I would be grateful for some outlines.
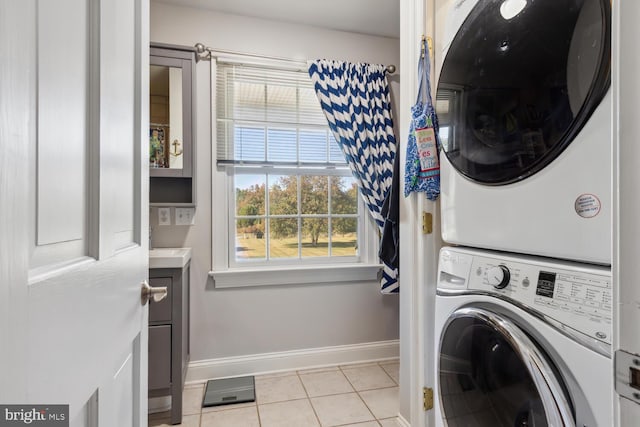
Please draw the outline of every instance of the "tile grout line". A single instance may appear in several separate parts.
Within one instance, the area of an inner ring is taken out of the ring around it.
[[[354,424],[353,423],[341,424],[333,426],[330,427],[338,427],[351,426],[355,425],[356,426],[367,423],[374,422],[379,426],[381,426],[381,425],[377,419],[373,419],[375,420],[360,422],[358,422]]]
[[[235,409],[248,408],[252,406],[257,406],[257,404],[254,400],[254,402],[234,403],[227,404],[208,407],[202,407],[200,413],[205,414],[217,412],[223,412]],[[234,407],[234,405],[245,405],[241,407],[238,406]],[[206,409],[208,408],[218,408],[216,409]],[[253,405],[249,404],[253,403]]]
[[[296,374],[304,390],[307,397],[308,402],[311,407],[315,417],[318,423],[318,426],[322,427],[322,423],[320,420],[316,410],[311,400],[311,398],[302,378],[299,372],[299,371],[296,370]]]
[[[349,382],[352,386],[354,390],[358,393],[361,391],[366,391],[382,389],[389,388],[393,388],[391,387],[386,387],[388,386],[380,387],[376,387],[368,389],[362,390],[357,390],[356,388],[348,377],[344,372],[342,372],[345,377]],[[378,362],[377,364],[380,368],[391,381],[394,385],[393,387],[399,387],[399,385],[381,366],[380,367]],[[342,367],[340,367],[341,372],[342,371]],[[374,364],[370,365],[373,366]]]
[[[355,393],[369,411],[372,416],[374,420],[361,422],[365,423],[373,421],[380,426],[379,418],[378,420],[373,412],[366,403],[358,391],[353,384],[345,374],[339,365],[337,371],[326,371],[329,372],[340,372],[350,385],[352,390],[347,392],[335,393],[327,394],[319,396],[313,396],[319,398],[326,397],[337,396],[345,394],[351,394]],[[309,395],[308,391],[304,385],[301,377],[300,380],[303,385],[310,401],[312,397]],[[351,425],[354,423],[346,423],[331,427],[337,427]],[[311,405],[318,419],[319,423],[320,421],[312,402]],[[392,387],[384,387],[379,389],[390,388],[394,388],[398,386],[396,385]],[[375,390],[377,389],[369,389],[363,391]],[[391,378],[392,382],[395,384],[395,381]],[[298,371],[299,377],[301,375]],[[317,373],[323,373],[322,371]],[[320,423],[321,427],[323,425]]]
[[[395,385],[392,387],[387,387],[377,388],[365,390],[356,390],[356,392],[365,405],[369,410],[378,424],[381,425],[380,420],[373,412],[372,410],[367,403],[365,399],[361,396],[360,392],[375,390],[380,390],[394,388],[400,387],[399,386],[395,381],[386,371],[379,363],[377,364]]]
[[[360,400],[365,406],[375,421],[379,423],[376,416],[375,415],[364,400],[355,386],[351,381],[348,376],[344,373],[342,367],[339,367],[341,372],[347,380],[350,383],[356,394]]]
[[[396,386],[400,386],[399,385],[395,380],[395,379],[391,377],[391,375],[386,371],[382,365],[378,362],[378,365],[382,370],[391,380]]]
[[[204,398],[206,390],[206,384],[205,382],[202,386],[202,398],[200,402],[200,408],[198,422],[198,426],[201,427],[202,427],[202,421],[203,409],[204,409],[202,405],[204,401]],[[184,404],[183,402],[183,406],[184,408]]]
[[[393,416],[391,417],[379,418],[375,416],[375,415],[369,406],[366,402],[364,398],[360,395],[360,391],[356,391],[356,392],[365,405],[373,415],[375,420],[380,424],[379,421],[385,419],[394,418]],[[396,388],[399,386],[396,386],[392,387],[387,387],[378,389],[362,390],[363,392],[377,390],[382,390],[394,388]],[[395,417],[397,418],[397,414]]]
[[[258,392],[257,381],[256,383],[257,376],[253,375],[254,381],[254,398],[255,408],[258,420],[258,427],[262,427],[262,423],[261,419],[259,406],[258,399]]]
[[[257,392],[256,394],[256,411],[258,419],[258,423],[259,427],[262,427],[262,422],[260,412],[260,405],[258,405],[257,400]]]
[[[340,372],[347,382],[348,382],[349,386],[351,386],[352,390],[344,392],[337,392],[315,396],[310,396],[305,386],[305,391],[307,391],[307,395],[308,395],[309,399],[314,398],[316,398],[334,396],[356,392],[356,390],[352,383],[349,380],[344,373],[339,370],[337,371],[326,371],[329,372]],[[303,387],[304,387],[304,383],[301,377],[301,382],[303,383]],[[326,372],[324,372],[319,372],[319,374],[322,374]],[[301,374],[304,375],[309,375],[307,374]]]
[[[358,391],[356,391],[357,395],[367,408],[373,417],[375,421],[379,424],[378,419],[369,406],[360,394],[360,392]]]

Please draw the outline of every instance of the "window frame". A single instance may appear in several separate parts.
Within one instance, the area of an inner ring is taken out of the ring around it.
[[[382,266],[377,258],[379,233],[359,194],[357,198],[358,208],[358,255],[353,257],[313,257],[301,259],[280,259],[276,261],[239,263],[235,261],[235,209],[235,188],[234,181],[235,169],[246,171],[253,168],[259,175],[269,170],[284,176],[286,171],[296,171],[295,175],[310,174],[301,172],[312,171],[315,167],[307,164],[302,167],[277,167],[269,165],[255,166],[244,165],[240,166],[218,165],[216,145],[217,131],[216,91],[217,63],[214,57],[211,62],[211,155],[212,237],[211,241],[212,253],[212,270],[208,273],[213,279],[215,288],[342,282],[342,283],[377,280]],[[350,169],[327,168],[325,164],[319,164],[323,171],[322,175],[334,175],[351,176]],[[281,67],[285,69],[306,69],[306,63],[302,68],[298,62],[282,61]],[[266,60],[264,66],[273,69],[273,60]],[[251,57],[251,65],[262,65],[255,57]],[[237,61],[242,62],[243,55],[238,55]],[[265,210],[269,207],[265,204]]]

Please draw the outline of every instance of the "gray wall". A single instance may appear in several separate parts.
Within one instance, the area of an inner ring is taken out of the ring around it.
[[[312,348],[346,345],[398,339],[399,310],[397,296],[381,295],[377,282],[364,282],[286,286],[272,286],[226,289],[215,289],[208,275],[211,268],[211,216],[216,214],[211,201],[211,174],[210,63],[202,60],[197,66],[197,157],[196,161],[197,183],[197,206],[194,226],[158,226],[157,209],[150,209],[150,223],[153,228],[153,244],[157,247],[191,247],[193,251],[191,278],[191,335],[192,361]],[[214,48],[298,59],[325,58],[399,65],[399,39],[375,37],[242,17],[151,2],[151,42],[193,46],[197,41]],[[396,105],[399,93],[397,75],[392,78],[392,94]],[[226,236],[212,236],[223,240]]]

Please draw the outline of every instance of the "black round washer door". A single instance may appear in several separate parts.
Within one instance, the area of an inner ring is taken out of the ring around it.
[[[555,159],[574,139],[605,95],[610,85],[610,14],[610,0],[482,0],[476,4],[454,37],[443,63],[437,89],[436,104],[443,150],[453,167],[468,179],[488,185],[499,185],[517,182],[539,171]]]

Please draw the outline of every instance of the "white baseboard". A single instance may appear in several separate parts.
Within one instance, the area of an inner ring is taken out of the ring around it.
[[[271,373],[284,371],[317,368],[373,361],[395,359],[399,358],[399,340],[392,340],[351,345],[317,348],[243,356],[194,361],[189,364],[186,381],[188,383],[197,383],[204,382],[210,379]]]

